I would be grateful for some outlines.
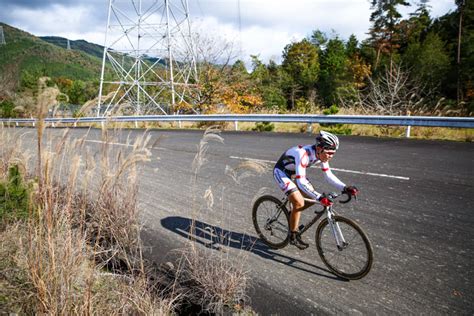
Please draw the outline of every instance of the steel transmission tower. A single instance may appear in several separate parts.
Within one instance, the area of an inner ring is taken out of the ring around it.
[[[0,45],[6,44],[6,43],[3,30],[3,26],[0,26]]]
[[[192,105],[197,96],[197,83],[196,54],[192,38],[187,0],[109,0],[108,15],[98,101],[97,116],[112,114],[170,114],[170,105],[186,103]]]

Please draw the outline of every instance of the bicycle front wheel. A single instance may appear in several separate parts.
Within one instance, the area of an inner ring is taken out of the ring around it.
[[[252,214],[253,224],[258,235],[263,242],[269,246],[276,249],[285,247],[289,241],[289,213],[286,207],[281,202],[281,201],[274,197],[266,194],[265,196],[259,197],[254,204]]]
[[[316,243],[318,252],[322,260],[327,267],[338,276],[351,280],[360,279],[368,274],[372,266],[373,260],[373,252],[371,244],[368,238],[361,228],[353,221],[347,218],[340,216],[333,216],[334,226],[336,230],[338,226],[342,237],[337,237],[341,239],[338,247],[333,230],[327,218],[324,219],[318,226],[316,233]]]

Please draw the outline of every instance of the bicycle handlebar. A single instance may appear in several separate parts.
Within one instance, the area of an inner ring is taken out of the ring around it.
[[[347,198],[338,202],[342,203],[340,204],[345,204],[351,201],[352,199],[352,195],[351,195],[347,192],[342,192],[339,194],[335,192],[332,192],[326,195],[332,200],[334,200],[338,198],[343,195],[347,195]],[[313,203],[317,203],[319,201],[313,200],[315,199],[304,198],[305,201]],[[355,199],[358,199],[356,198],[358,197],[354,196]]]
[[[344,200],[338,201],[342,204],[345,204],[351,201],[352,199],[352,195],[347,192],[343,192],[340,194],[335,194],[337,195],[333,197],[336,198],[343,195],[347,195],[347,198]],[[331,196],[333,196],[333,193],[330,193]],[[357,198],[354,194],[354,198],[357,199]]]

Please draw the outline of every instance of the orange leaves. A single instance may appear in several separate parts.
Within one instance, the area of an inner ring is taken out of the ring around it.
[[[201,107],[206,113],[216,113],[220,112],[241,114],[252,112],[254,109],[263,105],[263,100],[260,94],[255,87],[255,85],[246,74],[242,72],[229,67],[220,68],[209,66],[200,78],[201,88],[201,98],[202,102]]]
[[[349,67],[353,77],[354,82],[354,86],[359,89],[364,88],[366,85],[366,79],[370,77],[372,73],[371,66],[371,65],[364,62],[360,56],[356,55],[350,60],[350,62]]]
[[[263,105],[263,101],[260,95],[256,95],[250,94],[240,91],[229,85],[223,94],[222,99],[223,103],[225,104],[231,113],[240,114],[249,113],[255,108]]]

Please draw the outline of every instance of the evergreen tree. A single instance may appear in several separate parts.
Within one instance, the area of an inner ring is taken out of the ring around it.
[[[348,42],[346,44],[346,55],[350,58],[354,56],[359,53],[359,50],[358,46],[359,44],[357,39],[355,35],[353,33],[349,38]]]
[[[401,36],[401,41],[400,45],[404,48],[410,43],[417,42],[422,42],[425,38],[428,32],[432,22],[429,12],[428,5],[428,0],[421,0],[415,12],[410,14],[410,18],[406,20],[400,22]]]
[[[317,48],[306,39],[303,39],[302,41],[289,44],[285,48],[283,54],[283,61],[282,65],[290,80],[285,83],[286,89],[289,95],[289,103],[292,110],[295,106],[295,102],[296,98],[305,96],[309,97],[314,93],[319,74],[319,56]]]
[[[448,52],[446,52],[444,43],[436,33],[430,32],[422,43],[414,41],[410,43],[403,57],[403,60],[406,65],[410,67],[412,75],[419,83],[424,85],[427,89],[424,93],[427,93],[426,97],[430,98],[435,102],[440,93],[440,87],[445,78],[450,65]]]
[[[317,47],[319,52],[320,52],[325,49],[325,45],[327,44],[328,40],[328,39],[325,33],[319,30],[315,30],[312,33],[311,37],[310,35],[310,42],[316,47]]]
[[[375,69],[378,68],[382,54],[389,54],[390,64],[392,66],[393,59],[393,55],[397,48],[398,48],[400,36],[398,25],[402,16],[397,10],[397,5],[408,6],[410,5],[406,0],[372,0],[371,3],[373,12],[371,14],[370,20],[373,24],[370,31],[371,40],[377,52],[375,64]]]
[[[329,40],[326,48],[321,57],[321,64],[320,79],[318,84],[319,92],[323,99],[326,106],[330,106],[336,102],[337,98],[337,90],[348,82],[349,78],[348,71],[348,59],[346,55],[346,48],[344,44],[337,36],[336,38]]]

